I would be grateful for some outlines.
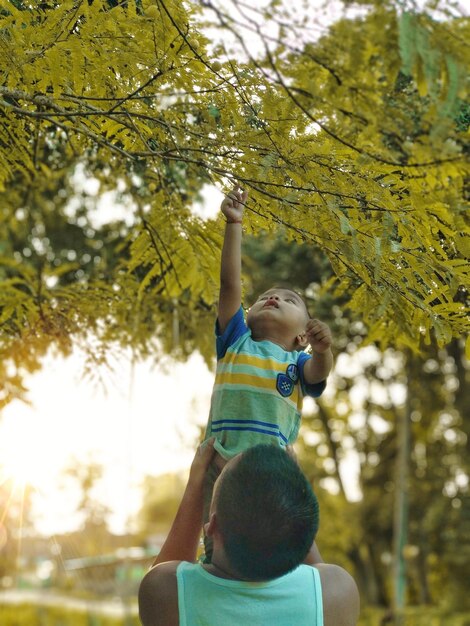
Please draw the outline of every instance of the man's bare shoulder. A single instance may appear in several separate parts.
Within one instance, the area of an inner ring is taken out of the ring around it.
[[[179,621],[178,608],[177,587],[176,570],[181,561],[169,561],[155,566],[149,570],[142,580],[139,589],[139,614],[143,626],[178,626]]]
[[[323,612],[324,612],[324,626],[356,626],[359,615],[360,602],[357,586],[351,575],[341,567],[333,564],[319,564],[315,566],[319,571],[322,584]]]

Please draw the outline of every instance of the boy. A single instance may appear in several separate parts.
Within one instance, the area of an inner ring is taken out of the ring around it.
[[[222,202],[221,209],[227,220],[221,259],[220,290],[216,328],[217,368],[206,438],[214,437],[216,454],[208,473],[205,498],[204,517],[207,521],[213,483],[226,463],[241,451],[261,443],[273,444],[285,448],[294,443],[298,435],[303,394],[318,397],[323,391],[332,365],[331,334],[327,324],[310,318],[305,303],[295,292],[285,288],[271,288],[260,296],[248,311],[245,323],[241,306],[241,255],[242,221],[247,192],[236,187]],[[212,548],[205,538],[206,562],[210,562]],[[310,344],[312,356],[303,351]]]

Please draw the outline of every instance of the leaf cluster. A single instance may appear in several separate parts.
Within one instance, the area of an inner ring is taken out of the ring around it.
[[[436,338],[441,347],[468,330],[468,147],[465,140],[468,124],[466,81],[468,23],[450,11],[439,21],[428,12],[402,12],[398,2],[367,2],[356,16],[345,15],[318,37],[308,16],[297,15],[287,3],[273,2],[261,12],[265,22],[248,15],[237,1],[226,7],[208,1],[203,8],[173,0],[132,2],[76,1],[37,3],[1,1],[0,43],[3,62],[0,77],[0,258],[0,317],[3,358],[0,373],[4,388],[2,402],[21,394],[21,368],[32,371],[51,344],[66,354],[75,340],[86,344],[91,333],[99,339],[98,361],[115,345],[131,346],[139,356],[157,353],[157,337],[164,349],[184,356],[197,346],[207,355],[209,330],[217,293],[222,221],[200,219],[193,208],[208,184],[226,192],[236,180],[250,191],[246,226],[250,233],[285,231],[293,241],[322,249],[332,272],[329,288],[363,319],[370,341],[418,350]],[[121,217],[99,222],[103,199],[120,210]],[[251,51],[248,31],[262,44],[258,55]],[[239,50],[222,44],[230,34]],[[275,27],[276,36],[263,30],[264,23]],[[77,192],[77,175],[82,181],[82,191]]]

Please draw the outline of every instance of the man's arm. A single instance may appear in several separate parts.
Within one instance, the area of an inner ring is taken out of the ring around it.
[[[242,191],[236,186],[233,191],[224,199],[221,205],[221,210],[226,218],[226,225],[221,259],[220,282],[220,289],[218,309],[218,319],[219,329],[222,334],[229,321],[238,310],[241,304],[241,256],[242,222],[244,207],[247,197],[247,191]]]
[[[177,565],[183,560],[192,562],[196,560],[197,549],[202,527],[203,495],[203,485],[207,468],[214,454],[213,439],[209,439],[203,446],[199,446],[192,464],[188,481],[183,497],[171,528],[163,546],[150,569],[141,581],[138,596],[139,616],[143,626],[173,626],[179,623],[178,614],[178,600],[176,578]]]
[[[330,328],[324,323],[316,319],[312,319],[307,322],[306,336],[312,350],[312,358],[305,362],[303,373],[305,381],[309,384],[314,384],[326,380],[331,370],[333,363],[333,355],[331,349],[332,340]]]
[[[319,571],[322,584],[322,591],[324,615],[324,626],[356,626],[359,615],[359,595],[356,583],[349,573],[340,566],[325,563],[315,542],[314,542],[311,547],[309,552],[303,563],[309,565],[316,567]]]
[[[144,577],[139,587],[138,596],[138,602],[139,616],[142,626],[177,626],[179,622],[178,599],[176,572],[178,562],[168,562],[151,569]]]
[[[188,482],[176,515],[167,537],[159,553],[154,561],[153,566],[172,560],[195,562],[202,527],[203,509],[203,488],[206,471],[209,464],[214,455],[213,437],[198,448],[191,466]]]
[[[356,626],[359,617],[360,605],[360,599],[357,586],[351,575],[344,569],[337,565],[327,564],[323,563],[316,566],[320,574],[322,590],[324,626]]]

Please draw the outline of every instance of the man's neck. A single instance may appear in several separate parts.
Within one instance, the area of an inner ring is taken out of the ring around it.
[[[209,573],[217,577],[226,579],[233,580],[245,581],[250,582],[248,579],[240,577],[232,568],[224,556],[219,554],[212,557],[212,561],[211,564],[203,565],[204,569]]]
[[[211,574],[220,578],[235,580],[238,579],[230,570],[230,568],[226,566],[222,566],[218,564],[214,563],[214,560],[212,560],[211,564],[205,565],[204,569]]]

